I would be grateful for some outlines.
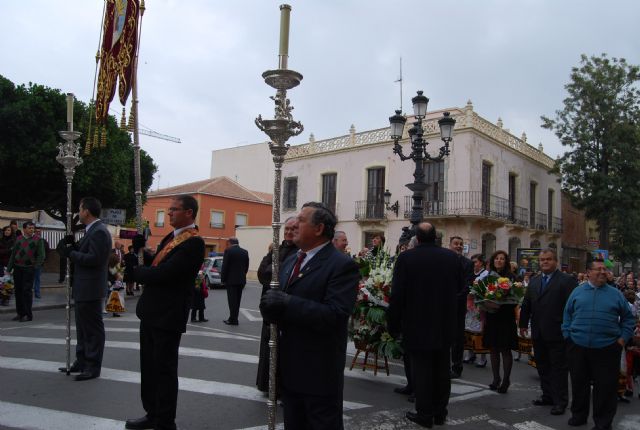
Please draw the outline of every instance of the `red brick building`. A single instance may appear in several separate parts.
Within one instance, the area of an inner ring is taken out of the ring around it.
[[[199,202],[199,211],[195,221],[205,242],[207,254],[212,251],[223,252],[226,246],[226,240],[235,235],[236,226],[270,226],[272,219],[272,195],[266,193],[249,190],[231,179],[223,176],[152,191],[147,194],[147,201],[143,209],[143,218],[148,221],[152,233],[148,242],[148,246],[153,249],[159,244],[160,240],[172,230],[168,217],[168,210],[171,201],[176,195],[185,194],[193,196]]]

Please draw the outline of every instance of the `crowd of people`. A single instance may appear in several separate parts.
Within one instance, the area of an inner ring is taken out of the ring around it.
[[[509,253],[498,250],[487,259],[481,254],[464,256],[464,239],[452,236],[446,248],[434,225],[424,221],[416,226],[411,241],[397,245],[396,255],[387,259],[394,266],[387,316],[388,334],[402,341],[407,386],[395,389],[415,403],[415,411],[408,411],[405,418],[426,428],[446,423],[452,379],[460,378],[467,363],[482,368],[489,363],[493,377],[487,387],[503,395],[509,392],[515,351],[522,351],[522,342],[530,339],[532,360],[540,377],[541,396],[531,401],[537,406],[550,406],[550,414],[563,415],[569,406],[569,374],[571,378],[570,427],[587,423],[592,396],[594,429],[610,429],[619,402],[635,395],[640,364],[639,286],[632,272],[615,278],[602,260],[588,261],[586,273],[567,274],[560,270],[556,249],[544,248],[538,254],[539,272],[512,262]],[[75,362],[59,371],[77,373],[75,380],[79,381],[100,377],[105,338],[102,316],[106,309],[116,315],[125,310],[123,295],[134,295],[138,283],[145,285],[135,311],[140,320],[141,399],[146,415],[126,422],[126,429],[175,428],[178,350],[189,317],[204,309],[203,297],[196,297],[197,274],[203,261],[204,245],[194,222],[199,206],[191,196],[177,196],[168,211],[173,231],[163,239],[154,254],[145,248],[146,238],[138,234],[126,254],[121,243],[111,247],[111,237],[99,218],[101,206],[95,198],[82,198],[78,211],[86,233],[79,243],[70,235],[57,246],[59,255],[71,261],[77,338]],[[275,251],[270,246],[258,269],[258,278],[263,287],[260,302],[263,324],[256,383],[261,392],[269,389],[269,323],[278,323],[278,396],[283,400],[285,427],[342,429],[342,406],[348,325],[362,277],[355,256],[349,255],[346,232],[336,230],[337,218],[325,204],[309,201],[297,215],[284,221],[284,240]],[[31,304],[35,273],[44,261],[44,244],[29,221],[20,230],[4,227],[0,241],[0,264],[13,274],[15,280],[17,321],[32,321]],[[230,313],[224,324],[237,325],[240,302],[248,268],[248,255],[235,238],[228,238],[220,275],[226,286]],[[520,303],[477,300],[470,286],[492,276],[523,284],[527,291]],[[378,259],[386,253],[384,235],[376,235],[370,249],[361,250],[357,258]],[[278,288],[272,288],[272,263],[276,254],[280,264]],[[137,253],[144,250],[144,264],[138,264]]]

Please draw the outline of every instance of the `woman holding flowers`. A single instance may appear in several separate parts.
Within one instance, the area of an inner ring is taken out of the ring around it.
[[[490,350],[490,357],[493,380],[489,386],[490,390],[496,390],[500,393],[506,393],[510,384],[510,375],[513,363],[511,350],[517,348],[517,328],[515,320],[515,313],[516,303],[506,302],[500,302],[499,298],[502,292],[510,289],[514,280],[514,276],[510,268],[510,262],[509,255],[504,251],[498,250],[490,258],[490,274],[498,277],[496,282],[488,285],[488,295],[496,295],[496,300],[483,302],[485,310],[485,321],[483,333],[483,345]],[[500,365],[502,357],[503,377],[500,376]]]

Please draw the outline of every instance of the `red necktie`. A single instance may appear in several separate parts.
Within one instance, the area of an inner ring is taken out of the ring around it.
[[[298,255],[298,256],[291,275],[288,281],[287,286],[295,279],[296,279],[299,274],[302,262],[303,262],[306,257],[306,253],[302,252],[301,251]]]

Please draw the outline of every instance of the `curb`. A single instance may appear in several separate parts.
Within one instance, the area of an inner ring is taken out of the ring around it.
[[[67,304],[66,301],[61,303],[49,304],[36,305],[32,306],[32,311],[48,310],[57,309],[65,309]],[[8,306],[4,306],[0,308],[0,315],[5,314],[16,314],[15,301],[12,301]],[[125,301],[135,299],[139,299],[139,295],[133,297],[129,296],[125,296]],[[74,308],[73,298],[70,305],[70,309]]]

